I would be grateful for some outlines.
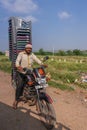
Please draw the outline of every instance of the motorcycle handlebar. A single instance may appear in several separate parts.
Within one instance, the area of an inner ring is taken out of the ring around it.
[[[40,66],[43,66],[41,67],[47,68],[49,66],[45,64],[44,64]]]
[[[24,68],[23,69],[20,65],[17,69],[17,71],[24,74],[29,74],[27,73],[31,74],[32,73],[32,69]],[[46,55],[43,59],[43,63],[44,62],[50,58],[47,56]],[[41,67],[47,68],[48,66],[49,65],[43,64],[42,63]]]

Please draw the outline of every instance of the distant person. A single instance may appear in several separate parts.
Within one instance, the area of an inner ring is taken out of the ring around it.
[[[25,50],[19,53],[16,60],[16,67],[19,72],[17,72],[18,74],[18,86],[16,88],[15,96],[15,100],[13,104],[13,108],[16,109],[19,101],[20,99],[21,94],[22,96],[24,84],[24,79],[23,81],[24,75],[21,73],[23,72],[23,68],[32,68],[32,65],[34,61],[40,65],[44,64],[33,54],[35,53],[32,53],[32,45],[31,44],[27,44],[25,47]]]

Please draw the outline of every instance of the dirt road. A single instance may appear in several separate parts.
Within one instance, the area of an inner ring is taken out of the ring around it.
[[[37,114],[35,107],[30,107],[26,104],[20,103],[17,110],[13,110],[12,105],[12,104],[14,100],[14,90],[12,86],[11,85],[10,79],[10,75],[1,71],[0,72],[0,130],[46,130],[46,129],[41,123]],[[57,126],[52,130],[87,130],[87,91],[81,90],[82,89],[77,89],[73,92],[61,91],[61,90],[49,87],[48,90],[49,94],[50,94],[54,101],[54,103],[53,104],[56,112],[57,120]]]

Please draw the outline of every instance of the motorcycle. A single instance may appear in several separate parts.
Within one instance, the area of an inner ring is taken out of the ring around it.
[[[22,97],[19,98],[25,102],[29,102],[27,103],[31,106],[36,105],[36,110],[37,110],[40,117],[41,122],[43,122],[43,123],[47,129],[51,129],[55,126],[56,122],[56,116],[54,108],[52,102],[53,104],[53,101],[49,95],[47,94],[46,89],[48,86],[48,82],[47,84],[48,78],[46,75],[45,68],[47,67],[43,65],[41,66],[36,68],[30,69],[24,68],[23,71],[24,69],[24,73],[23,73],[25,76],[25,84]],[[48,57],[46,57],[45,56],[44,61],[48,59]],[[17,85],[17,81],[16,79],[16,83]]]

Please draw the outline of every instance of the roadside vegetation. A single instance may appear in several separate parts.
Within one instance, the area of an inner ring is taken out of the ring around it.
[[[44,50],[42,49],[40,49],[39,52],[35,52],[40,59],[44,59],[42,58],[46,55],[49,55],[49,60],[48,60],[44,63],[48,65],[48,68],[46,70],[47,73],[50,73],[51,77],[51,80],[49,81],[49,85],[55,87],[57,87],[63,90],[73,90],[77,87],[81,87],[85,89],[87,89],[87,83],[82,81],[82,76],[87,74],[87,60],[86,55],[87,57],[86,50],[83,54],[82,51],[76,50],[72,51],[68,51],[69,54],[67,56],[67,53],[63,51],[59,51],[59,52],[63,52],[57,55],[57,53],[48,52],[44,52]],[[11,62],[8,57],[4,56],[5,55],[0,55],[0,70],[2,70],[6,72],[11,73]]]
[[[5,72],[11,73],[11,62],[8,57],[7,57],[4,55],[0,55],[0,70],[3,70]]]
[[[51,85],[52,83],[52,87],[54,85],[56,87],[58,87],[62,89],[63,90],[67,88],[69,90],[74,90],[77,86],[81,87],[85,89],[87,89],[87,83],[83,82],[82,79],[83,74],[86,75],[87,73],[87,64],[86,57],[84,60],[84,57],[76,57],[78,56],[72,57],[67,57],[63,56],[59,57],[58,56],[56,57],[50,57],[50,60],[47,61],[47,63],[49,67],[47,69],[48,72],[50,72],[52,79],[49,83]]]

